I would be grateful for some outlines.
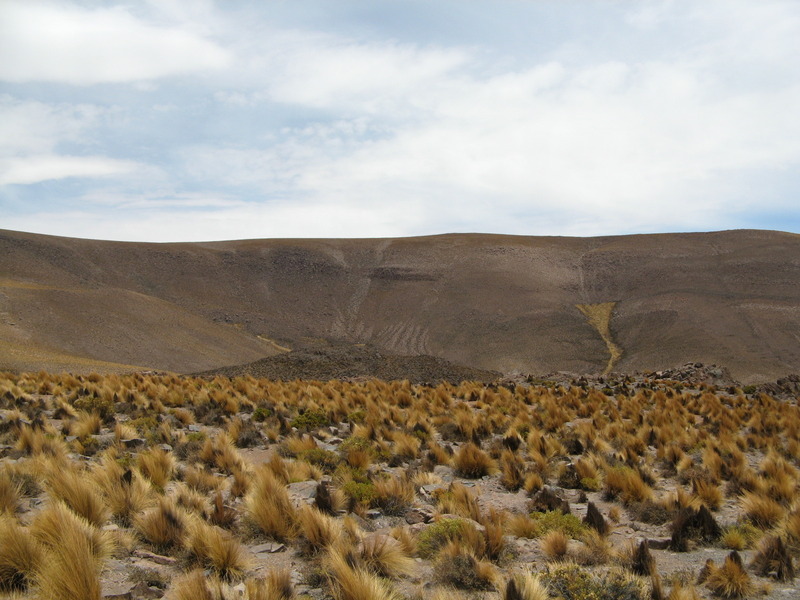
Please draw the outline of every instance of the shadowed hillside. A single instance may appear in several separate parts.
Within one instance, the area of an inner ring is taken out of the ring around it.
[[[383,351],[403,355],[425,354],[484,369],[541,373],[554,371],[601,372],[611,364],[616,371],[653,370],[695,361],[725,365],[743,382],[769,380],[800,369],[800,235],[759,231],[579,238],[529,237],[462,234],[396,239],[330,240],[261,240],[184,244],[153,244],[92,241],[0,231],[0,368],[121,370],[132,366],[191,372],[254,361],[320,338],[370,344]]]

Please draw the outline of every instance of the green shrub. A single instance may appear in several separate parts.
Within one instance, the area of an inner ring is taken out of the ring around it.
[[[346,418],[348,422],[353,423],[357,423],[359,424],[364,422],[366,418],[366,413],[363,409],[359,409],[348,414]]]
[[[589,477],[585,477],[580,480],[580,485],[581,489],[588,491],[599,491],[601,488],[599,481],[595,478]]]
[[[272,412],[268,409],[263,407],[258,407],[260,408],[256,408],[251,417],[253,421],[258,422],[263,422],[271,416]]]
[[[354,500],[368,506],[372,503],[376,496],[375,486],[370,482],[363,482],[351,480],[341,486],[341,491]]]
[[[470,526],[466,521],[459,519],[442,519],[420,532],[417,541],[417,549],[420,557],[428,559],[436,555],[438,551],[450,541],[459,539],[463,536],[465,529]]]
[[[560,530],[573,539],[578,539],[587,532],[587,526],[583,524],[579,518],[571,514],[564,514],[560,511],[556,510],[555,511],[539,512],[530,513],[530,517],[534,522],[533,531],[536,537],[540,537],[553,530]]]
[[[434,563],[434,573],[437,579],[446,585],[465,590],[488,590],[493,588],[494,570],[489,563],[477,559],[468,552],[460,552],[453,555],[442,553]]]
[[[297,415],[290,423],[291,426],[301,430],[314,430],[329,424],[329,420],[327,414],[320,410],[309,410]]]
[[[565,600],[648,600],[651,596],[651,586],[646,580],[626,573],[619,569],[613,569],[603,576],[594,578],[589,571],[575,564],[561,564],[549,568],[542,576],[542,582],[546,585],[551,596],[561,598]]]
[[[724,547],[735,550],[742,550],[748,548],[752,548],[755,542],[762,537],[763,532],[750,523],[746,521],[729,526],[725,529],[720,539],[720,543]]]
[[[339,446],[341,452],[345,454],[352,450],[360,450],[372,454],[374,451],[372,443],[368,439],[352,436],[345,439]]]
[[[137,430],[141,434],[145,435],[153,432],[157,429],[159,424],[155,417],[151,416],[143,417],[130,420],[127,424]]]
[[[91,396],[84,396],[75,400],[73,405],[76,409],[91,413],[96,413],[104,420],[115,413],[112,400]]]
[[[298,458],[319,467],[326,473],[333,473],[340,463],[341,459],[337,454],[320,448],[312,448],[314,449],[304,450],[298,454]]]

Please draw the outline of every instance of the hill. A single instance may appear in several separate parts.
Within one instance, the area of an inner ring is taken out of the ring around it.
[[[368,345],[324,342],[311,345],[249,363],[211,370],[198,374],[205,376],[219,375],[233,377],[248,375],[260,378],[288,381],[298,379],[324,381],[374,377],[385,381],[406,380],[418,384],[459,383],[463,381],[471,381],[488,383],[500,379],[501,373],[458,365],[437,357],[425,355],[402,356],[381,352]]]
[[[763,231],[572,238],[456,234],[416,238],[339,240],[258,240],[181,244],[124,243],[62,238],[0,230],[0,368],[20,369],[123,370],[138,367],[190,373],[256,361],[322,339],[351,344],[370,344],[382,352],[400,355],[427,355],[480,369],[526,373],[658,370],[694,361],[726,365],[735,378],[746,383],[771,380],[800,369],[800,235]]]

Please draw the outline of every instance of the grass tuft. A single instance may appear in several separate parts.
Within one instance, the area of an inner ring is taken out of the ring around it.
[[[456,453],[453,459],[453,464],[457,475],[461,477],[472,479],[477,479],[487,475],[494,474],[497,470],[496,462],[487,454],[472,442],[462,445]]]
[[[706,586],[716,595],[726,599],[738,599],[748,597],[753,591],[754,587],[750,577],[745,570],[740,556],[736,551],[732,551],[726,558],[722,566],[717,568],[711,560],[706,566],[708,572],[705,582]]]
[[[7,515],[0,515],[0,592],[22,591],[26,590],[41,562],[42,556],[42,550],[38,543],[31,537],[28,531],[19,526],[13,518]]]

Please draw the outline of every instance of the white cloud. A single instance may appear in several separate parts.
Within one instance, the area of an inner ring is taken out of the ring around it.
[[[120,211],[104,212],[78,210],[58,212],[42,211],[22,216],[11,216],[3,221],[4,228],[66,236],[127,241],[208,241],[212,240],[299,237],[332,237],[331,231],[336,229],[341,237],[386,237],[396,235],[398,230],[417,225],[418,219],[408,207],[395,207],[380,205],[367,212],[356,206],[319,204],[301,205],[289,202],[273,204],[252,204],[229,209],[221,208],[212,212],[179,210],[139,211],[129,214]]]
[[[116,160],[97,156],[34,155],[30,155],[23,158],[14,158],[0,159],[0,185],[14,184],[18,185],[31,184],[51,180],[62,179],[70,177],[100,177],[127,173],[137,169],[138,165],[131,161]]]
[[[50,152],[59,142],[80,140],[95,123],[104,111],[95,106],[85,104],[73,105],[57,104],[53,105],[37,101],[22,101],[7,95],[0,95],[0,156],[30,152]]]
[[[211,237],[404,235],[459,230],[570,235],[737,227],[735,216],[753,210],[786,210],[796,200],[768,189],[775,171],[795,172],[800,162],[800,122],[791,118],[800,102],[800,36],[800,4],[782,1],[707,3],[680,1],[614,5],[619,23],[599,37],[615,41],[601,48],[594,33],[558,41],[537,53],[502,55],[493,47],[432,45],[380,35],[357,36],[283,28],[253,5],[239,11],[204,0],[196,12],[177,0],[149,0],[147,9],[83,9],[52,4],[32,4],[38,11],[87,16],[85,43],[98,56],[106,42],[97,30],[117,31],[120,46],[139,66],[120,61],[122,76],[134,97],[156,78],[205,68],[207,72],[167,94],[151,86],[146,102],[152,109],[137,122],[154,129],[134,132],[137,160],[152,147],[159,162],[148,167],[118,161],[126,141],[91,138],[109,107],[0,101],[0,150],[11,159],[69,155],[63,141],[93,141],[82,150],[98,162],[72,166],[98,175],[110,168],[97,194],[89,187],[82,199],[105,197],[136,225],[115,227],[118,236],[129,230],[133,240],[150,226],[159,240]],[[88,83],[110,77],[103,60],[88,60],[85,72],[57,80]],[[153,38],[162,55],[188,61],[178,64],[136,52]],[[186,225],[162,226],[162,217],[133,213],[151,211],[170,220],[187,211]],[[31,46],[21,47],[33,73],[42,68]],[[79,220],[40,217],[62,228]],[[56,36],[43,46],[48,53],[60,43]],[[32,173],[58,173],[55,163]],[[552,3],[554,24],[563,5]],[[765,189],[756,199],[742,190]],[[123,98],[115,110],[130,111]],[[67,65],[77,60],[67,47]],[[18,14],[29,5],[13,3]],[[179,50],[165,51],[171,39]],[[228,68],[214,70],[219,58]]]
[[[50,105],[35,101],[20,101],[6,95],[0,97],[0,185],[23,185],[72,177],[105,177],[130,173],[140,168],[136,162],[95,155],[77,155],[58,151],[59,146],[68,143],[78,144],[85,139],[87,133],[108,110],[90,105]]]
[[[153,25],[135,17],[123,7],[88,9],[66,4],[17,0],[5,0],[1,8],[0,34],[0,79],[12,82],[45,81],[79,84],[92,84],[104,82],[134,82],[190,72],[221,68],[227,65],[230,57],[219,45],[184,28]]]
[[[450,77],[456,77],[471,57],[464,49],[422,48],[409,44],[385,43],[359,43],[329,35],[314,35],[294,33],[280,35],[270,42],[273,52],[267,55],[270,80],[266,82],[271,98],[275,101],[329,109],[334,108],[348,112],[355,110],[371,113],[393,111],[404,112],[419,108],[416,104],[417,94],[426,88],[438,87]]]

